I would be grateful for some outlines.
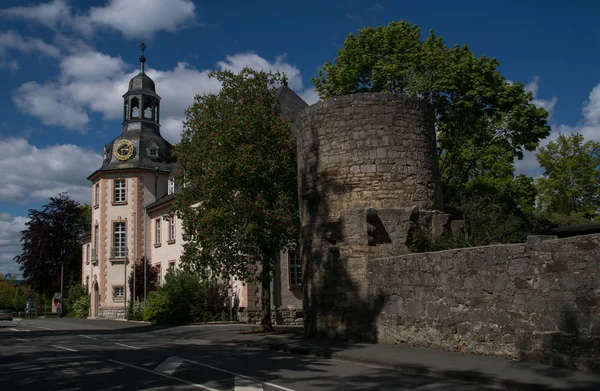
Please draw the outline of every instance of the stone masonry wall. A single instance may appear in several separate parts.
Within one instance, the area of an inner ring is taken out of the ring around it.
[[[389,93],[366,93],[348,95],[320,102],[304,110],[294,119],[293,132],[297,137],[300,215],[302,244],[304,324],[308,335],[325,335],[329,337],[347,337],[372,338],[371,321],[377,314],[378,304],[367,301],[366,268],[368,258],[399,255],[407,252],[406,237],[414,222],[418,221],[420,211],[442,210],[443,203],[436,157],[436,147],[433,112],[429,104],[422,100]],[[368,213],[377,209],[383,213]]]
[[[570,238],[540,241],[540,237],[530,237],[527,244],[501,245],[443,251],[369,260],[367,278],[371,300],[378,300],[383,297],[385,302],[374,324],[380,343],[405,343],[449,350],[517,358],[524,358],[565,367],[600,371],[600,235],[588,235]]]

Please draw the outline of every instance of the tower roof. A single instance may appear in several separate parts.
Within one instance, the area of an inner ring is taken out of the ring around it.
[[[146,45],[142,42],[140,46],[142,53],[139,59],[140,63],[140,73],[131,79],[129,83],[129,87],[128,92],[149,92],[156,93],[155,88],[155,83],[150,77],[145,74],[145,70],[144,68],[146,60],[144,56],[144,50],[146,49]]]

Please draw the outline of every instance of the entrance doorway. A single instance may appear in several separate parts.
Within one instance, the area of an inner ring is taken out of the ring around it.
[[[92,289],[91,301],[90,306],[90,316],[93,317],[97,317],[98,315],[99,299],[99,291],[97,282],[94,281]]]

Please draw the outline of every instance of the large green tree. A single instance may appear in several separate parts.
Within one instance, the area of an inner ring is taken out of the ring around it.
[[[547,112],[533,104],[533,97],[521,83],[508,83],[498,70],[499,63],[496,59],[477,55],[466,46],[447,47],[433,31],[423,40],[419,27],[409,22],[401,21],[384,26],[363,28],[356,34],[349,35],[334,62],[327,62],[318,72],[318,76],[313,81],[321,98],[328,98],[349,93],[386,91],[421,97],[431,103],[434,110],[438,145],[438,156],[446,205],[461,208],[473,187],[481,191],[482,187],[468,185],[477,177],[491,189],[502,188],[513,176],[515,158],[522,158],[524,151],[533,151],[541,140],[549,135],[551,129],[547,124]],[[512,188],[520,187],[516,184]]]
[[[204,274],[215,273],[225,278],[235,277],[247,281],[255,279],[261,284],[262,312],[261,326],[266,330],[272,330],[270,311],[270,285],[278,252],[285,247],[296,244],[298,221],[296,159],[295,143],[290,134],[290,121],[281,118],[275,86],[282,83],[282,77],[278,74],[265,73],[245,68],[238,74],[229,71],[213,72],[209,76],[217,79],[223,87],[219,93],[196,96],[195,102],[187,111],[181,142],[174,149],[183,172],[176,178],[182,185],[175,204],[175,210],[183,223],[185,244],[181,260],[183,265]]]
[[[81,248],[80,237],[85,230],[89,228],[89,210],[72,199],[64,192],[55,197],[50,198],[49,203],[43,206],[41,210],[30,209],[25,230],[21,232],[22,252],[14,258],[20,266],[24,279],[38,292],[50,297],[56,292],[60,292],[61,274],[61,263],[64,263],[64,284],[66,288],[81,281]]]
[[[538,178],[536,184],[539,192],[538,207],[542,212],[546,212],[558,218],[562,217],[564,221],[577,221],[578,218],[584,220],[598,220],[600,213],[600,143],[593,141],[585,141],[583,135],[576,133],[569,136],[561,134],[557,139],[540,148],[536,156],[540,165],[544,170],[542,177]]]

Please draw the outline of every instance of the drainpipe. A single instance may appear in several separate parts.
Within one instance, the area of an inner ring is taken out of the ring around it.
[[[144,270],[144,307],[145,309],[146,302],[147,286],[146,288],[147,272],[146,245],[146,220],[147,212],[146,214],[146,209],[144,206],[143,225],[143,248]]]

